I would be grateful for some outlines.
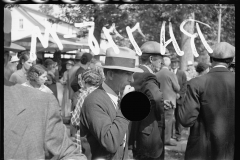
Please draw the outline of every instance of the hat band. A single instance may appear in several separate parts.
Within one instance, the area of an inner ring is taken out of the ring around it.
[[[106,57],[105,61],[105,65],[110,66],[119,66],[124,67],[135,68],[135,59],[124,58],[120,57]]]

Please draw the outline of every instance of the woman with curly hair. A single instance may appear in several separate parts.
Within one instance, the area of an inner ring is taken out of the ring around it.
[[[27,51],[26,51],[22,53],[19,59],[19,62],[17,68],[19,69],[13,73],[10,78],[9,81],[12,81],[10,82],[21,84],[27,82],[27,78],[26,74],[30,67],[32,66],[33,62],[30,58],[30,53]]]
[[[75,135],[76,140],[79,145],[81,145],[80,140],[80,114],[83,103],[85,98],[99,86],[102,78],[100,74],[93,70],[86,70],[86,71],[78,76],[79,80],[80,81],[78,81],[81,88],[82,89],[79,89],[80,94],[79,95],[76,103],[75,108],[72,115],[71,122],[72,126],[73,126],[77,129],[77,133]]]
[[[47,72],[44,66],[38,64],[36,65],[35,65],[31,67],[30,68],[27,73],[27,80],[29,80],[21,85],[25,86],[35,88],[40,90],[44,92],[53,94],[53,92],[46,86],[44,84],[47,79]]]

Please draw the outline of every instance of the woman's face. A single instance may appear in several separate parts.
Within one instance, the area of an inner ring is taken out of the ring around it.
[[[38,82],[41,86],[42,85],[46,82],[47,78],[47,72],[46,71],[40,76],[39,77]]]
[[[29,70],[30,67],[32,66],[33,62],[31,59],[29,59],[23,63],[23,66],[26,71]]]

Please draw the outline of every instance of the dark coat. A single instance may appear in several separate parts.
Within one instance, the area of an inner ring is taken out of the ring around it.
[[[184,127],[190,127],[190,135],[188,139],[188,142],[185,155],[185,160],[192,160],[196,159],[203,160],[215,160],[224,159],[228,160],[233,159],[234,154],[235,132],[235,75],[227,69],[222,67],[218,67],[210,70],[208,74],[195,78],[189,81],[187,85],[187,90],[185,98],[183,104],[179,109],[178,115],[181,123]]]
[[[177,73],[176,74],[180,88],[180,91],[178,93],[180,94],[180,98],[178,100],[177,98],[177,102],[176,100],[177,104],[181,104],[182,101],[186,92],[187,86],[187,78],[185,72],[179,69],[177,69]]]
[[[130,84],[138,91],[140,91],[145,94],[149,98],[151,105],[151,109],[150,113],[144,120],[136,122],[131,122],[129,126],[129,145],[130,149],[134,150],[142,155],[153,158],[162,157],[164,160],[164,109],[162,95],[160,91],[160,83],[156,80],[156,76],[150,73],[144,66],[138,67],[142,69],[146,72],[142,73],[134,73],[133,78],[134,76],[134,84]]]
[[[160,88],[163,94],[163,99],[166,100],[170,100],[174,105],[176,108],[176,93],[180,91],[180,87],[178,83],[177,77],[174,73],[170,71],[166,68],[162,68],[159,72],[156,73],[157,80],[160,82],[161,86],[161,88]]]
[[[127,141],[124,149],[123,144],[123,140],[126,133],[127,136],[129,122],[122,114],[120,109],[116,110],[110,98],[100,84],[100,87],[87,96],[83,104],[80,115],[80,128],[81,142],[83,154],[87,156],[88,160],[102,158],[106,160],[120,160],[128,158],[128,145]],[[125,138],[128,139],[128,136]]]

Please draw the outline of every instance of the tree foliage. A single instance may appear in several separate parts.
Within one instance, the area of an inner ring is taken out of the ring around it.
[[[218,25],[218,12],[216,8],[217,4],[144,4],[146,5],[138,4],[87,4],[83,5],[73,4],[59,4],[63,12],[61,19],[70,23],[74,23],[86,21],[95,21],[95,29],[94,34],[99,43],[100,41],[102,29],[104,26],[108,28],[115,22],[117,31],[125,38],[123,39],[118,37],[113,40],[119,45],[124,45],[132,47],[128,39],[126,31],[126,26],[133,27],[138,22],[140,23],[140,27],[146,38],[142,37],[138,32],[134,32],[133,35],[138,45],[141,46],[146,41],[152,40],[160,42],[160,32],[163,21],[167,21],[165,30],[166,40],[170,38],[168,29],[169,25],[168,20],[170,20],[172,24],[175,37],[181,48],[182,34],[180,30],[180,25],[183,21],[186,15],[193,13],[195,14],[195,19],[211,26],[211,29],[201,24],[199,24],[201,30],[206,40],[210,46],[217,43]],[[221,36],[221,41],[225,41],[235,46],[235,6],[231,4],[223,4],[228,7],[223,11],[222,15]],[[197,50],[200,55],[201,56],[195,60],[202,61],[207,61],[207,51],[203,45],[199,37],[196,37],[195,42]],[[172,54],[175,51],[171,42],[167,47]],[[82,29],[81,35],[86,35],[87,30]],[[197,34],[196,25],[193,32]]]
[[[53,5],[51,4],[43,4],[39,6],[39,10],[44,13],[48,15],[52,15],[53,11]]]

